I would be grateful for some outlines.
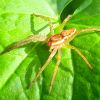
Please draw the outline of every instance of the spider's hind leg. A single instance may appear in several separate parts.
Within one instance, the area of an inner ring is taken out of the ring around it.
[[[51,53],[48,58],[44,65],[43,65],[39,71],[34,79],[30,85],[31,88],[32,84],[33,83],[34,83],[40,75],[42,72],[50,62],[53,57],[56,53],[57,52],[57,48],[55,48]]]
[[[29,36],[22,40],[16,42],[10,45],[4,49],[5,50],[0,53],[0,54],[4,54],[5,53],[10,52],[10,51],[23,46],[32,42],[41,41],[46,41],[47,37],[46,36],[32,35],[30,36]]]
[[[58,56],[56,65],[54,71],[50,85],[49,94],[51,92],[54,81],[58,68],[59,64],[60,64],[61,58],[62,52],[61,54],[61,49],[58,49]]]

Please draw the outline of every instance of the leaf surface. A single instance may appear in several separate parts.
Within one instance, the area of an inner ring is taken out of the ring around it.
[[[90,70],[86,64],[78,54],[74,51],[67,48],[62,48],[62,57],[56,77],[54,83],[53,88],[50,94],[48,93],[50,84],[57,58],[57,55],[53,58],[49,65],[46,68],[38,79],[29,90],[28,86],[31,82],[40,68],[44,64],[47,59],[49,55],[49,49],[47,45],[38,42],[27,45],[0,56],[0,100],[41,100],[96,100],[100,100],[100,77],[99,79],[100,73],[100,32],[90,32],[88,33],[82,33],[74,39],[71,43],[73,45],[80,49],[81,51],[86,57],[89,61],[93,67],[93,70]],[[39,34],[46,35],[49,33],[48,22],[40,18],[34,17],[30,14],[36,13],[47,16],[51,18],[55,18],[55,21],[59,20],[60,14],[63,19],[70,12],[74,13],[72,19],[66,25],[65,29],[76,27],[77,29],[90,28],[95,27],[100,29],[100,4],[99,0],[76,0],[80,2],[75,6],[76,1],[68,0],[62,0],[62,2],[59,0],[39,0],[41,1],[35,0],[15,0],[17,1],[11,0],[1,0],[0,5],[0,50],[1,52],[9,45],[28,36],[32,34]],[[66,10],[68,7],[69,11]]]

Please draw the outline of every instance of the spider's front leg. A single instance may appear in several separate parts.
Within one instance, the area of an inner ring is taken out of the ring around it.
[[[62,54],[61,49],[58,49],[58,56],[56,65],[54,71],[50,85],[49,94],[51,92],[54,81],[58,68],[59,65],[61,60],[61,56]]]
[[[53,49],[53,50],[49,56],[47,60],[43,66],[41,68],[34,79],[30,85],[31,88],[32,84],[33,83],[34,83],[40,75],[42,72],[50,62],[53,57],[56,53],[58,48],[57,48]]]
[[[63,29],[69,20],[71,19],[72,15],[68,15],[58,27],[58,28],[60,32],[64,30]]]
[[[79,54],[89,67],[91,70],[93,68],[89,62],[86,58],[81,52],[79,49],[74,46],[70,45],[66,45],[67,47],[74,50]]]
[[[85,28],[87,29],[82,29],[77,31],[77,35],[78,34],[82,32],[87,32],[96,31],[100,31],[100,28]]]
[[[83,32],[88,32],[95,31],[99,32],[100,30],[100,28],[87,28],[85,29],[77,30],[74,35],[70,38],[70,42],[72,40],[78,35]]]

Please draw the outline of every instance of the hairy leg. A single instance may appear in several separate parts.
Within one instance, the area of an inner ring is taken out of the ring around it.
[[[32,36],[28,36],[28,37],[24,39],[14,43],[8,46],[1,54],[7,53],[8,52],[12,50],[20,47],[32,42],[42,41],[46,41],[47,37],[46,36],[38,35],[30,35]]]
[[[87,28],[85,29],[77,30],[75,34],[70,38],[70,42],[72,40],[78,35],[82,32],[87,32],[96,31],[100,31],[100,28]]]
[[[33,13],[32,15],[38,17],[39,17],[47,21],[48,21],[48,23],[50,27],[50,32],[53,36],[54,32],[53,29],[53,25],[51,19],[54,19],[46,16],[45,16]]]
[[[54,81],[58,68],[59,64],[60,64],[61,58],[62,52],[61,54],[61,49],[58,49],[58,56],[56,65],[54,71],[50,85],[49,94],[51,92]]]
[[[14,44],[12,48],[17,48],[21,46],[25,45],[31,42],[44,41],[48,38],[46,36],[38,35],[33,35],[29,36],[26,38],[20,41],[16,42],[15,46]]]
[[[67,47],[72,49],[76,51],[83,59],[89,67],[91,70],[92,68],[92,66],[91,65],[86,58],[81,52],[79,49],[71,45],[67,45]]]
[[[53,57],[56,53],[57,52],[57,48],[55,48],[51,53],[44,65],[43,65],[39,71],[34,79],[30,85],[31,88],[33,82],[35,82],[42,72],[50,62]]]
[[[87,32],[96,31],[100,31],[100,29],[98,28],[85,28],[87,29],[82,29],[77,31],[78,35],[80,32]]]
[[[59,26],[60,27],[58,27],[60,31],[63,31],[63,29],[72,16],[73,15],[68,15],[64,20]]]

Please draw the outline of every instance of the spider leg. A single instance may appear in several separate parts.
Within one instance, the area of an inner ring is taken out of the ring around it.
[[[93,68],[86,58],[81,52],[79,49],[74,46],[70,45],[67,45],[67,47],[72,49],[76,51],[83,59],[89,67],[91,70]]]
[[[58,68],[58,67],[60,63],[62,52],[61,54],[61,49],[58,49],[58,57],[56,65],[54,71],[50,85],[49,94],[51,92],[54,81]]]
[[[45,16],[33,13],[32,15],[38,17],[39,17],[47,21],[48,21],[48,23],[50,28],[50,32],[53,36],[54,33],[53,28],[53,24],[51,20],[52,19],[54,19],[46,16]]]
[[[74,38],[82,32],[87,32],[96,31],[100,31],[100,28],[87,28],[85,29],[77,30],[75,34],[71,37],[70,38],[69,42],[70,41],[74,39]]]
[[[54,34],[53,25],[51,21],[49,20],[50,32],[53,36]]]
[[[8,46],[1,54],[3,54],[12,50],[20,47],[32,42],[40,41],[44,41],[48,38],[46,36],[36,35],[30,35],[32,36],[28,36],[28,37],[24,39],[14,43]]]
[[[77,31],[77,35],[78,34],[81,32],[85,32],[96,31],[100,31],[100,28],[85,28],[87,29],[82,29]]]
[[[66,24],[70,19],[72,16],[73,15],[68,15],[64,20],[59,26],[60,27],[58,27],[60,31],[62,31]]]
[[[100,28],[87,28],[85,29],[77,30],[74,37],[78,35],[82,32],[87,32],[96,31],[100,31]]]
[[[13,48],[17,48],[27,44],[31,42],[44,41],[48,38],[46,36],[36,35],[32,35],[30,36],[29,36],[26,38],[22,40],[15,43],[12,47]]]
[[[55,48],[51,53],[47,60],[43,66],[41,68],[34,79],[30,85],[31,88],[32,84],[33,83],[34,83],[40,75],[42,72],[50,62],[53,57],[56,53],[58,48]]]

